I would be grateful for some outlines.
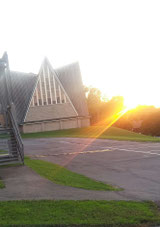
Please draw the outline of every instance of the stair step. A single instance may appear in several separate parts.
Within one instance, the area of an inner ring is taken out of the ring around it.
[[[17,154],[18,156],[18,151],[16,150],[14,151],[13,152],[12,150],[11,155],[16,155]]]
[[[1,155],[0,158],[0,160],[4,158],[9,158],[18,157],[18,153],[17,152],[14,154],[9,154],[11,153]]]
[[[5,167],[5,165],[14,164],[22,164],[19,160],[17,161],[10,161],[1,163],[0,161],[0,166],[4,165]]]
[[[15,148],[17,147],[17,144],[13,144],[13,146],[11,143],[10,147]]]
[[[13,159],[15,160],[7,160],[4,162],[0,162],[1,167],[2,165],[6,165],[10,163],[21,163],[21,161],[17,159]]]
[[[2,155],[4,156],[0,156],[0,162],[3,162],[7,160],[13,160],[18,159],[18,155],[12,155],[14,156],[10,155]]]
[[[0,165],[5,165],[7,163],[19,162],[20,163],[19,159],[16,159],[12,160],[7,160],[3,162],[0,162]]]
[[[15,142],[11,142],[8,144],[15,146],[18,144]]]
[[[16,141],[12,142],[14,141],[10,141],[10,144],[13,145],[17,145]]]
[[[0,165],[5,165],[13,163],[23,163],[23,161],[21,161],[21,157],[19,153],[19,149],[21,153],[21,147],[19,147],[19,140],[17,143],[17,139],[18,139],[11,128],[10,129],[2,128],[0,126],[0,134],[4,134],[8,136],[7,137],[0,139],[0,149],[1,151],[3,146],[3,150],[8,150],[8,146],[10,151],[7,154],[3,153],[0,154]],[[23,153],[23,150],[22,151]]]
[[[12,130],[4,129],[0,129],[0,133],[10,133],[11,131]]]

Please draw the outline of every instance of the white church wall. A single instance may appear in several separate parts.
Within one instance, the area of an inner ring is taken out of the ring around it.
[[[79,119],[77,118],[57,120],[56,121],[44,122],[27,123],[22,126],[23,127],[22,131],[23,133],[27,133],[49,131],[61,130],[66,129],[75,128],[88,127],[90,125],[90,121],[89,119],[84,117],[84,118]]]

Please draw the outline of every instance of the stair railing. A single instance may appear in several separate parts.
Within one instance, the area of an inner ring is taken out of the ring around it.
[[[1,95],[0,100],[2,105],[2,109],[3,115],[5,119],[5,128],[9,128],[13,134],[16,142],[16,149],[18,153],[20,159],[23,164],[24,162],[24,149],[21,136],[20,133],[17,120],[16,119],[16,113],[14,105],[12,102],[12,84],[11,77],[10,73],[9,66],[8,56],[6,52],[5,52],[0,60],[0,69],[1,87]]]
[[[24,164],[24,148],[21,136],[17,122],[15,119],[15,118],[12,112],[12,108],[9,107],[7,113],[8,111],[8,116],[10,120],[11,126],[12,126],[11,128],[15,137],[16,142],[17,144],[17,148],[19,155],[20,158],[22,163]]]

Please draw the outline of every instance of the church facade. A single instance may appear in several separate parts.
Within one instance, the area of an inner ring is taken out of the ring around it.
[[[76,128],[86,127],[90,125],[90,119],[84,91],[83,86],[80,69],[78,63],[74,63],[54,70],[49,61],[45,58],[42,64],[38,75],[30,73],[10,72],[11,84],[11,97],[15,107],[16,116],[21,132],[25,133],[29,133],[47,131],[59,130],[63,129]]]

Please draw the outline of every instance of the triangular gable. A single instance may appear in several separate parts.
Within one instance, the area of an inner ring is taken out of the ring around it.
[[[41,66],[38,77],[36,86],[35,87],[33,95],[30,103],[30,107],[41,106],[46,106],[56,104],[61,104],[70,103],[74,113],[74,115],[78,116],[78,114],[69,97],[59,79],[56,73],[49,62],[48,59],[45,58]]]

